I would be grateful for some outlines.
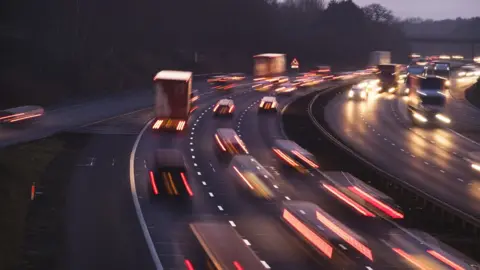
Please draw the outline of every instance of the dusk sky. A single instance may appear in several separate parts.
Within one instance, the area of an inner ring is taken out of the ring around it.
[[[475,17],[480,17],[480,0],[353,0],[357,5],[362,6],[374,3],[377,3],[382,5],[393,11],[395,16],[402,18],[413,17],[419,17],[427,19],[453,19],[457,17],[462,17],[466,18]]]

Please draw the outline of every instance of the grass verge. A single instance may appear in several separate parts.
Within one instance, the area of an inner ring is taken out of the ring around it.
[[[59,224],[61,217],[58,206],[62,203],[62,190],[66,184],[68,178],[59,177],[59,172],[52,167],[55,163],[68,161],[67,157],[71,154],[79,143],[72,143],[71,137],[63,134],[23,144],[6,147],[0,150],[0,211],[2,218],[0,225],[0,269],[34,269],[35,261],[39,258],[46,258],[50,261],[54,258],[50,256],[60,247],[59,243],[50,233],[58,233]],[[32,202],[31,198],[31,186],[35,183],[37,195]],[[50,237],[41,244],[36,243],[39,235]],[[52,204],[52,197],[56,197],[55,204]],[[53,167],[58,169],[58,164]]]

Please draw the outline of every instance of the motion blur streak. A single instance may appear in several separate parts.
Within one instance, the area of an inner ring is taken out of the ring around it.
[[[389,216],[395,219],[400,219],[404,218],[404,215],[394,210],[390,207],[382,202],[376,199],[369,194],[365,192],[357,187],[349,187],[350,190],[360,196],[361,198],[370,203],[384,212]]]
[[[318,236],[311,230],[295,217],[287,210],[285,209],[283,213],[283,217],[288,223],[292,225],[295,230],[296,230],[302,235],[311,243],[322,252],[329,258],[332,258],[333,252],[333,247],[326,242]]]
[[[397,248],[392,248],[392,250],[409,262],[417,267],[422,270],[427,270],[427,268],[425,268],[420,264],[422,263],[418,262],[411,256],[402,250]]]
[[[351,199],[346,196],[335,188],[329,185],[325,184],[323,184],[324,187],[333,194],[340,199],[352,207],[361,214],[365,216],[371,217],[375,217],[375,215]]]
[[[217,142],[223,151],[226,151],[226,149],[222,143],[221,142],[217,134],[215,134],[215,138]]]
[[[11,123],[24,120],[33,118],[41,116],[43,114],[33,114],[35,115],[31,115],[18,118],[15,119],[10,121]]]
[[[427,252],[431,255],[437,259],[453,268],[453,269],[458,270],[464,270],[464,268],[456,264],[442,255],[437,252],[433,250],[428,250]]]
[[[292,166],[295,167],[299,165],[293,160],[282,152],[281,150],[274,148],[273,150],[277,155],[288,163]]]
[[[10,115],[2,117],[0,117],[0,121],[11,118],[17,117],[26,114],[24,113],[20,113],[18,114]]]
[[[187,258],[184,262],[187,269],[188,270],[194,270],[194,268],[191,262],[190,262]]]
[[[234,166],[233,167],[236,172],[249,187],[249,188],[253,190],[254,188],[250,183],[238,169]]]
[[[193,195],[193,193],[191,189],[183,172],[181,173],[180,173],[182,180],[186,188],[189,195],[190,196],[192,197]]]
[[[373,258],[372,251],[367,247],[354,238],[331,221],[320,213],[316,212],[317,219],[324,224],[335,233],[352,246],[365,256],[373,262]]]
[[[233,264],[236,268],[236,270],[243,270],[244,269],[239,262],[235,261],[234,260]]]
[[[156,185],[154,175],[152,171],[149,172],[149,173],[151,185],[152,185],[153,191],[155,195],[158,195],[158,189]]]
[[[235,137],[234,137],[237,142],[242,148],[245,152],[246,153],[248,154],[248,151],[244,143],[243,144],[243,140],[242,142],[239,137],[235,135]]]
[[[318,168],[318,165],[313,162],[307,158],[297,151],[293,150],[292,153],[296,155],[298,157],[304,161],[312,167],[314,168]]]

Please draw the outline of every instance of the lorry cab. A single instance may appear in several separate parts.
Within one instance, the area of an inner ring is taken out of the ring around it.
[[[235,108],[234,103],[232,99],[222,99],[218,101],[213,110],[214,116],[233,116],[233,113]]]
[[[428,75],[426,76],[416,76],[412,83],[413,85],[409,92],[408,106],[409,116],[415,125],[420,124],[424,125],[431,124],[451,124],[451,119],[444,114],[447,96],[447,92],[444,78],[433,75]]]
[[[377,76],[380,82],[380,87],[382,87],[381,92],[385,92],[388,91],[389,93],[393,93],[397,90],[398,86],[398,81],[400,73],[400,68],[398,65],[394,64],[381,64],[383,65],[378,65],[378,69]]]
[[[272,148],[273,153],[286,165],[302,173],[306,173],[310,169],[318,169],[319,167],[316,160],[314,156],[306,150],[294,142],[289,140],[277,139],[279,140],[275,140],[274,145]]]

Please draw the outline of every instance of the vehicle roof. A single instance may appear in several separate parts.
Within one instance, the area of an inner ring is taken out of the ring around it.
[[[232,262],[237,262],[241,265],[242,269],[260,270],[264,270],[265,268],[257,256],[245,243],[242,238],[234,228],[229,224],[218,222],[213,222],[195,222],[190,224],[191,229],[209,256],[216,258],[219,268],[227,270],[237,270],[238,268]]]
[[[317,231],[321,231],[324,233],[328,233],[328,237],[331,239],[341,239],[338,235],[317,218],[317,212],[326,218],[354,238],[361,242],[366,242],[363,238],[343,224],[334,218],[321,208],[317,205],[313,203],[305,201],[284,201],[283,203],[284,209],[286,209],[311,227],[314,227]],[[317,227],[328,229],[326,230],[322,230]]]
[[[272,96],[264,96],[263,98],[262,96],[262,101],[269,102],[277,101],[276,100],[276,98]]]
[[[44,110],[43,107],[35,105],[25,105],[27,106],[23,106],[12,108],[6,109],[1,111],[8,113],[14,114],[25,113],[29,113],[33,111],[38,112],[40,112],[41,110],[42,114]]]
[[[219,105],[229,105],[233,104],[233,100],[231,99],[221,99],[216,103]]]
[[[364,182],[347,172],[337,171],[327,171],[322,174],[335,185],[340,187],[347,188],[351,186],[355,186],[361,189],[374,197],[378,199],[389,201],[394,201],[390,197],[368,185]]]
[[[238,136],[234,129],[228,128],[218,128],[217,130],[217,134],[225,139],[232,139],[236,136]]]
[[[279,140],[275,140],[275,145],[279,147],[290,151],[292,150],[296,150],[303,154],[311,154],[296,143],[295,142],[290,140],[278,139]]]
[[[155,152],[155,158],[157,165],[168,166],[185,166],[185,163],[183,155],[181,151],[176,149],[157,149]]]
[[[188,81],[192,76],[192,72],[184,71],[164,70],[162,70],[155,75],[154,80],[169,80],[184,81]]]
[[[267,178],[273,178],[273,176],[251,155],[238,155],[234,156],[231,162],[231,166],[236,164],[242,166],[240,169],[247,170],[253,172],[257,172],[267,176]]]
[[[285,56],[285,54],[277,53],[266,53],[262,54],[254,55],[254,57],[276,57]]]

